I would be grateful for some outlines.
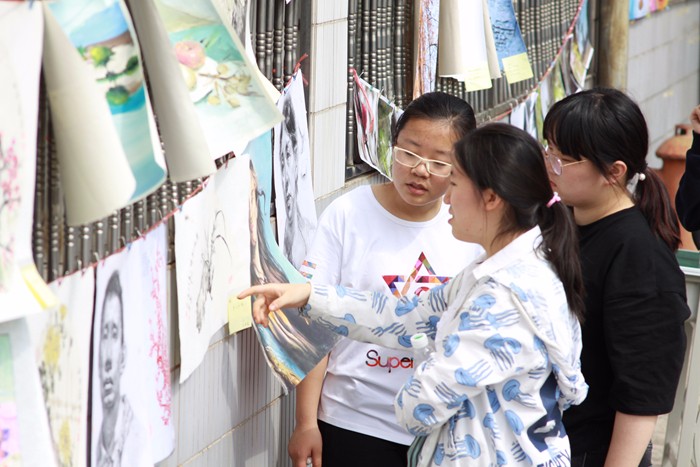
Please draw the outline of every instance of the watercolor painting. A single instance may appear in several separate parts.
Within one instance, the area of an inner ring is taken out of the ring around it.
[[[175,214],[175,244],[178,309],[178,322],[181,350],[180,382],[185,381],[201,362],[209,346],[211,337],[228,322],[228,298],[249,285],[249,234],[248,227],[249,193],[248,159],[245,155],[235,157],[210,178],[203,190],[184,202],[181,209]]]
[[[41,307],[24,277],[25,271],[35,269],[32,250],[32,232],[33,222],[39,89],[42,49],[43,14],[40,8],[30,9],[26,3],[0,2],[0,100],[3,110],[0,114],[0,321],[9,320],[40,311]],[[42,279],[37,280],[45,287]]]
[[[300,266],[306,255],[317,226],[317,219],[312,182],[309,136],[307,124],[307,115],[304,98],[303,77],[300,69],[285,89],[277,104],[284,117],[283,121],[275,127],[273,145],[273,160],[276,201],[276,221],[278,237],[288,260],[296,267]]]
[[[139,200],[156,190],[165,181],[165,170],[159,141],[152,118],[143,72],[143,68],[136,36],[132,29],[130,16],[122,0],[66,0],[49,4],[52,13],[84,61],[91,65],[95,80],[102,91],[111,111],[113,123],[118,131],[121,143],[137,183],[131,201]]]
[[[64,467],[80,467],[86,465],[87,436],[88,390],[90,372],[89,365],[91,324],[93,312],[94,278],[94,268],[89,268],[82,271],[63,278],[50,284],[52,290],[58,298],[58,304],[54,309],[29,317],[28,322],[37,361],[55,453],[60,465]]]
[[[270,224],[272,159],[272,151],[270,133],[261,136],[249,144],[244,153],[250,156],[249,174],[250,200],[250,285],[269,283],[298,283],[305,282],[304,278],[286,259],[276,241]],[[289,309],[271,316],[269,328],[258,325],[254,326],[268,363],[278,377],[286,390],[291,389],[305,377],[332,348],[339,339],[338,335],[330,332],[318,324],[301,317],[297,309]]]
[[[179,62],[181,73],[194,103],[207,140],[212,158],[216,159],[232,151],[239,155],[250,140],[265,132],[281,120],[281,115],[265,92],[257,74],[249,61],[232,25],[222,21],[220,13],[210,0],[195,2],[188,0],[156,0],[156,4]]]
[[[10,339],[7,334],[0,334],[0,466],[7,467],[22,465],[19,440],[18,411],[15,399],[15,384],[12,353]]]
[[[96,275],[95,309],[93,329],[93,351],[91,409],[91,463],[95,465],[129,466],[134,465],[152,465],[168,456],[174,448],[174,430],[171,414],[171,396],[165,302],[166,298],[165,278],[166,226],[162,224],[120,252],[110,256],[98,265]]]

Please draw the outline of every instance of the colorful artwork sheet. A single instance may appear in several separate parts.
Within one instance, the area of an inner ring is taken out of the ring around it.
[[[103,91],[95,81],[93,68],[80,55],[53,16],[46,2],[42,2],[45,18],[44,50],[43,63],[45,81],[52,114],[52,124],[66,209],[66,222],[70,225],[86,224],[108,216],[116,210],[128,204],[136,188],[136,182],[123,148]],[[85,127],[89,125],[89,138],[85,132]]]
[[[434,91],[436,87],[437,73],[438,43],[440,12],[440,0],[416,0],[416,11],[414,15],[415,45],[415,61],[413,95],[414,99],[425,93]]]
[[[0,467],[36,466],[49,467],[57,465],[52,447],[48,421],[40,381],[26,319],[22,318],[0,324],[0,434],[2,442],[0,444]]]
[[[251,158],[249,175],[251,192],[250,213],[250,279],[252,285],[267,283],[301,283],[306,281],[301,275],[285,258],[275,240],[270,223],[271,166],[272,152],[270,133],[261,136],[252,142],[245,151]],[[268,363],[280,380],[286,390],[291,389],[305,377],[332,348],[340,337],[314,322],[301,317],[297,309],[286,309],[271,316],[269,328],[258,325],[254,326]]]
[[[317,219],[312,182],[310,149],[302,74],[300,69],[285,89],[277,104],[284,118],[280,124],[275,127],[273,145],[273,160],[276,201],[276,219],[277,233],[286,258],[297,268],[301,265],[310,246],[317,224]]]
[[[488,0],[488,10],[500,66],[504,72],[509,83],[513,83],[533,78],[533,72],[527,54],[527,49],[523,39],[519,25],[516,18],[512,0]]]
[[[41,7],[29,8],[29,4],[17,2],[0,2],[0,102],[2,106],[0,113],[0,322],[36,312],[48,306],[53,299],[44,282],[38,275],[32,253],[32,232],[34,203],[39,86],[42,48],[43,16]]]
[[[250,259],[249,206],[250,202],[249,157],[242,155],[230,160],[208,182],[201,192],[184,202],[181,209],[175,215],[175,245],[178,310],[178,322],[181,350],[180,383],[184,382],[202,361],[213,335],[228,322],[228,300],[250,285],[249,267]]]
[[[51,12],[84,61],[89,64],[95,81],[108,104],[114,126],[117,130],[121,144],[136,182],[136,187],[129,201],[140,200],[157,189],[165,179],[166,175],[159,137],[156,130],[148,97],[139,47],[128,10],[122,0],[64,0],[48,4]],[[82,126],[73,131],[80,131],[91,122],[83,122]],[[56,109],[56,112],[71,111],[68,109]]]
[[[594,51],[590,41],[588,9],[588,0],[585,0],[582,5],[580,13],[574,28],[574,38],[571,42],[570,47],[570,66],[572,74],[579,88],[584,88],[585,81]]]
[[[162,19],[180,65],[181,73],[195,107],[208,144],[211,159],[216,159],[232,151],[240,155],[249,141],[270,129],[283,118],[268,95],[256,69],[249,60],[242,45],[229,21],[222,21],[221,5],[205,0],[194,2],[190,0],[154,0]]]
[[[379,172],[389,180],[393,180],[393,143],[392,136],[398,120],[403,111],[391,102],[384,96],[380,94],[378,102],[377,117],[377,139],[378,149],[377,147],[378,168]]]
[[[440,21],[438,74],[442,77],[450,77],[464,82],[467,91],[473,91],[491,88],[492,84],[486,40],[486,36],[484,20],[483,1],[442,0],[440,8]]]
[[[181,75],[181,67],[155,4],[151,1],[130,2],[135,27],[138,34],[143,56],[147,64],[152,99],[158,122],[170,179],[176,183],[211,175],[216,169],[215,163],[210,156],[205,135],[200,123],[198,115],[184,80],[172,78]]]
[[[655,0],[630,0],[629,7],[629,20],[636,20],[644,17],[650,14],[656,6]]]
[[[354,89],[353,100],[355,113],[358,153],[362,161],[374,168],[380,170],[379,160],[377,151],[378,145],[378,128],[377,115],[380,92],[363,79],[355,75],[354,79],[355,83]]]
[[[52,436],[54,451],[61,467],[86,467],[88,402],[88,392],[90,373],[89,357],[95,281],[94,268],[89,268],[49,284],[58,299],[58,303],[53,309],[27,318],[30,329]]]
[[[174,430],[171,414],[171,397],[165,303],[166,299],[165,271],[167,248],[166,234],[167,228],[164,223],[120,252],[108,257],[97,266],[93,336],[91,415],[91,465],[113,465],[117,466],[152,465],[168,456],[174,448]]]

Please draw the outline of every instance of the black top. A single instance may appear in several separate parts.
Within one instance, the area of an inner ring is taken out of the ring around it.
[[[683,323],[690,315],[685,293],[685,279],[673,252],[653,234],[642,213],[634,207],[613,214],[589,225],[579,227],[582,267],[586,293],[586,314],[582,329],[582,371],[591,389],[582,405],[572,407],[564,413],[564,423],[570,438],[573,456],[587,452],[608,452],[616,411],[636,415],[657,415],[671,411],[683,361],[686,342]]]
[[[686,158],[686,167],[685,172],[680,182],[675,201],[677,212],[683,226],[689,231],[693,231],[700,230],[700,135],[693,131],[693,142],[691,148],[687,151]]]

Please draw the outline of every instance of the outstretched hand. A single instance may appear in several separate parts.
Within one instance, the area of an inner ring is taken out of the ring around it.
[[[692,128],[696,133],[700,134],[700,105],[697,105],[691,112],[690,117],[690,121]]]
[[[251,296],[256,296],[253,305],[253,318],[256,323],[268,327],[268,315],[283,308],[296,308],[306,305],[310,296],[311,290],[311,284],[307,283],[303,284],[294,284],[272,283],[270,284],[260,285],[254,286],[244,290],[238,294],[237,298],[241,299]]]

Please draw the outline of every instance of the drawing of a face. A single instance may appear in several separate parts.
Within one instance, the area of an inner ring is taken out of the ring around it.
[[[297,133],[297,126],[291,104],[291,100],[286,100],[283,107],[284,120],[282,124],[281,141],[281,151],[280,160],[282,172],[282,180],[285,199],[285,209],[287,216],[287,222],[291,224],[294,220],[293,214],[296,205],[295,203],[298,187],[298,168],[297,168],[299,144],[301,143],[299,135]]]
[[[123,338],[123,316],[121,290],[116,273],[110,280],[103,305],[99,349],[99,372],[102,401],[104,410],[112,410],[118,402],[120,395],[120,381],[125,362],[125,348]],[[116,278],[117,291],[110,288]]]

